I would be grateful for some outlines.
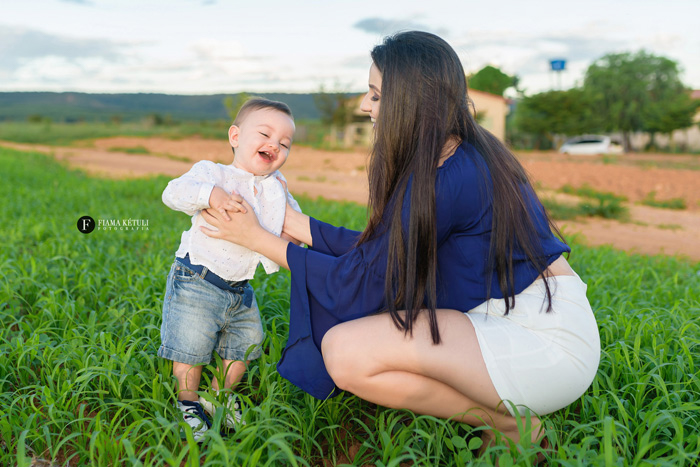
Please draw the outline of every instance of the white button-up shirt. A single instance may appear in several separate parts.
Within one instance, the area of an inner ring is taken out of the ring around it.
[[[257,176],[231,165],[225,165],[208,161],[200,161],[194,165],[190,171],[180,177],[169,182],[162,195],[163,202],[170,208],[192,216],[192,227],[182,234],[180,245],[176,253],[176,257],[183,257],[188,253],[192,264],[202,265],[214,273],[227,280],[238,281],[253,278],[258,263],[262,263],[266,273],[270,274],[279,270],[279,265],[260,254],[242,246],[224,240],[209,237],[200,231],[201,226],[217,230],[202,219],[201,210],[209,208],[209,198],[214,186],[219,186],[229,193],[236,192],[251,205],[262,227],[279,237],[283,227],[287,201],[296,210],[301,212],[299,205],[287,191],[278,179],[286,180],[279,171],[265,176]]]

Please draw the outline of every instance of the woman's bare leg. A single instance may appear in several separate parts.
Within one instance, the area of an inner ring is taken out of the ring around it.
[[[322,344],[324,361],[331,376],[339,387],[355,394],[360,398],[388,407],[405,409],[442,418],[451,418],[473,426],[489,426],[496,429],[515,442],[519,441],[518,421],[509,414],[497,393],[488,374],[471,321],[460,312],[453,310],[438,310],[438,320],[441,339],[441,345],[432,345],[427,317],[423,313],[414,324],[413,337],[404,335],[403,331],[396,328],[388,314],[371,316],[334,326],[324,337]],[[540,420],[534,417],[530,420],[533,441],[539,438]],[[491,434],[485,434],[488,441]]]

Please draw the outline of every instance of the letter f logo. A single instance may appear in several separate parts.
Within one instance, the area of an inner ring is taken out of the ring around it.
[[[78,220],[77,227],[80,232],[84,234],[88,234],[92,232],[95,228],[95,223],[94,219],[89,216],[83,216]]]

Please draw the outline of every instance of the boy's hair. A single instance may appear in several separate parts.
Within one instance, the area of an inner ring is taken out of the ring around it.
[[[259,97],[252,97],[243,104],[239,110],[233,122],[233,125],[240,126],[240,124],[251,111],[265,109],[270,109],[279,111],[287,115],[293,119],[293,116],[291,110],[288,105],[282,102],[267,99]]]

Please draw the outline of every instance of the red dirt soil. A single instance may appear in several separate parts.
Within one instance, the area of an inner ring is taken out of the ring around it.
[[[566,156],[551,152],[519,152],[518,156],[542,195],[549,196],[566,184],[576,188],[587,185],[596,190],[625,196],[629,199],[630,218],[628,222],[590,218],[558,223],[565,234],[582,233],[585,243],[592,245],[610,245],[617,249],[638,253],[680,255],[700,262],[700,155],[634,154],[615,156]],[[92,147],[56,147],[0,142],[2,146],[51,154],[73,167],[80,168],[91,174],[116,178],[140,177],[160,174],[175,177],[187,171],[194,162],[204,159],[230,164],[233,156],[228,142],[195,138],[172,140],[157,138],[116,137],[95,140]],[[364,203],[367,199],[366,167],[368,160],[368,150],[344,151],[325,151],[295,146],[282,170],[289,183],[291,193]],[[687,207],[683,210],[659,209],[636,204],[652,192],[657,200],[684,199]],[[117,149],[145,147],[149,154],[128,154]]]

